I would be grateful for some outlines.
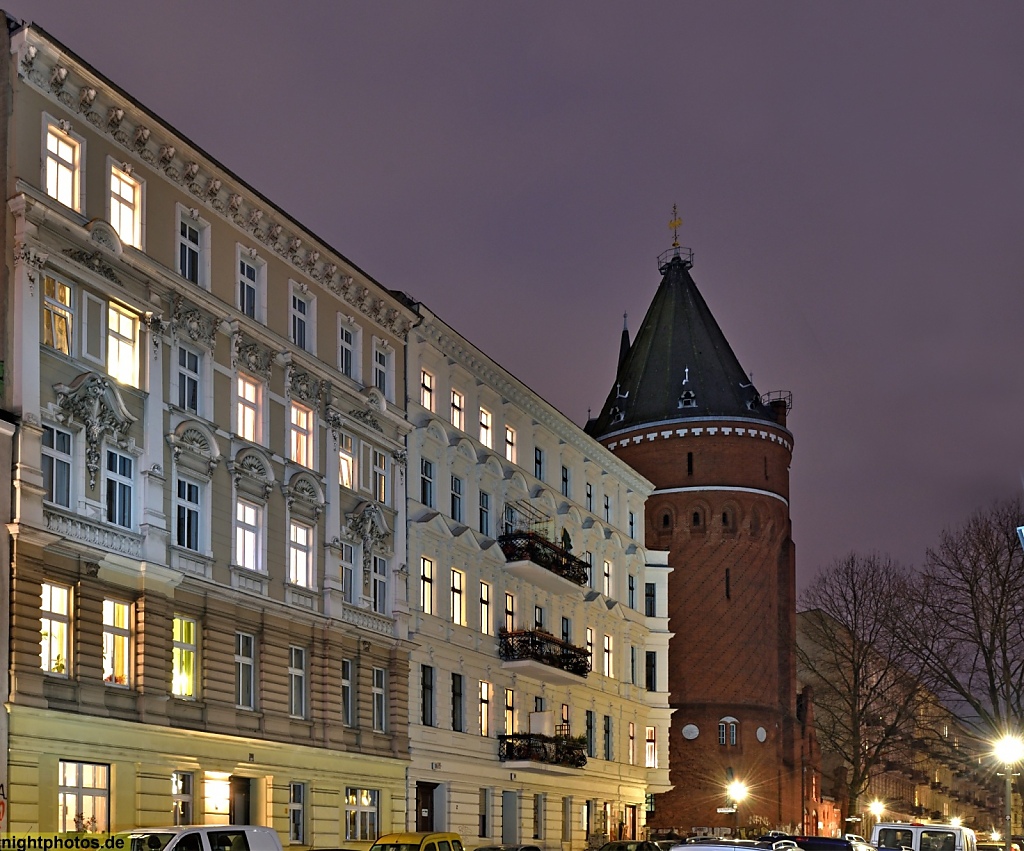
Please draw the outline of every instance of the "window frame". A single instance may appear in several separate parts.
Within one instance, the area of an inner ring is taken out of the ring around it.
[[[205,400],[204,395],[205,383],[203,371],[204,365],[204,353],[196,347],[178,341],[175,347],[177,354],[172,368],[175,376],[175,392],[172,398],[176,398],[177,408],[198,417],[205,413]],[[190,395],[194,395],[195,405],[190,407],[188,403]],[[195,369],[191,368],[188,362],[189,358],[195,358]],[[181,363],[184,356],[186,363]]]
[[[210,290],[210,239],[211,227],[209,222],[201,218],[197,209],[190,209],[177,202],[176,207],[178,228],[176,233],[177,255],[177,272],[182,279],[188,281],[205,290]],[[182,264],[189,252],[194,253],[195,279],[186,274]],[[182,231],[183,227],[195,229],[196,239],[193,243]]]
[[[41,142],[41,174],[40,187],[46,195],[66,207],[80,213],[86,208],[86,182],[82,179],[86,160],[86,139],[74,131],[68,121],[58,119],[43,111],[42,116],[43,128]],[[61,197],[59,169],[63,167],[70,173],[70,204]],[[50,151],[49,140],[51,135],[60,143],[70,146],[73,150],[72,161],[64,160],[59,151]],[[54,163],[56,183],[54,192],[50,192],[50,162]]]
[[[75,305],[76,297],[76,286],[54,274],[43,272],[43,293],[42,316],[43,327],[40,341],[43,346],[69,357],[75,357],[75,339],[77,334]],[[58,318],[63,320],[63,334],[58,334]],[[60,299],[62,288],[67,291],[67,302]],[[52,281],[54,294],[51,295],[47,292]],[[63,337],[66,347],[58,344],[59,337]]]
[[[74,435],[69,431],[56,425],[42,424],[43,433],[41,439],[41,467],[45,491],[43,499],[51,504],[70,509],[75,497],[74,488],[74,450],[75,446]],[[66,487],[66,501],[57,498],[58,484],[61,469],[65,478],[61,496]],[[65,438],[68,446],[67,452],[58,446],[58,436]],[[52,435],[50,445],[47,445],[47,433]]]
[[[266,560],[266,530],[264,521],[265,505],[236,495],[235,502],[233,543],[234,547],[233,565],[256,573],[267,574],[268,570]],[[252,563],[249,562],[245,552],[249,549],[243,538],[252,538]],[[241,509],[251,510],[254,519],[251,523],[245,518],[239,516]]]
[[[372,563],[371,574],[371,610],[378,614],[388,614],[388,574],[390,562],[386,557],[374,555]]]
[[[492,635],[491,612],[491,584],[481,580],[479,584],[480,596],[480,630],[482,634],[488,635]]]
[[[254,634],[236,630],[234,659],[235,667],[235,708],[250,711],[255,711],[257,707],[256,692],[256,671],[257,667],[256,654],[256,638]],[[246,682],[248,687],[248,701],[246,701]],[[248,639],[248,654],[244,645]]]
[[[110,825],[110,765],[105,763],[92,763],[60,759],[58,763],[57,805],[58,827],[62,833],[108,833]],[[86,785],[86,774],[91,774],[95,777],[102,776],[102,785]],[[68,769],[73,766],[75,781],[68,783]],[[101,801],[102,819],[97,818],[97,801]],[[92,807],[85,806],[85,799],[92,799]],[[69,807],[69,797],[75,800]]]
[[[42,582],[41,586],[40,609],[40,669],[47,675],[69,679],[71,666],[73,596],[72,587],[51,582]],[[63,611],[55,607],[54,592],[62,592],[63,601],[62,605]],[[55,625],[60,625],[62,629],[55,629]],[[55,644],[58,652],[52,652]]]
[[[487,409],[481,406],[479,409],[479,442],[488,449],[493,449],[493,418],[491,412]]]
[[[478,513],[479,529],[480,533],[486,537],[490,537],[491,531],[491,512],[490,508],[491,494],[480,489],[478,496]]]
[[[136,458],[114,447],[106,446],[104,450],[106,462],[104,466],[104,497],[105,503],[104,516],[107,522],[116,525],[121,528],[134,529],[135,470]],[[131,471],[126,476],[122,471],[122,462],[127,462]],[[111,457],[117,459],[117,470],[110,470]],[[126,518],[128,522],[122,522]]]
[[[140,324],[139,317],[132,312],[112,301],[107,300],[106,327],[104,337],[106,351],[105,368],[107,375],[119,383],[138,389],[140,385],[140,367],[139,363],[140,345],[139,332]],[[129,335],[124,333],[125,321],[130,329]],[[116,328],[113,320],[118,319]]]
[[[265,433],[263,420],[265,388],[265,383],[244,372],[238,371],[234,380],[235,396],[234,415],[235,413],[234,435],[255,445],[264,445],[264,437]],[[250,387],[254,392],[255,399],[249,399],[247,394]],[[252,432],[250,437],[248,428],[250,418],[252,422]],[[244,389],[247,395],[242,395]]]
[[[381,733],[387,732],[387,669],[375,667],[372,670],[371,688],[372,702],[372,728],[374,732]]]
[[[175,698],[194,701],[198,699],[199,675],[199,649],[198,645],[199,625],[197,619],[177,613],[172,616],[172,646],[171,695]],[[188,626],[191,632],[191,641],[188,636]]]
[[[338,320],[337,346],[338,368],[339,372],[356,382],[361,382],[361,339],[362,329],[352,316],[340,312],[337,314]],[[345,339],[346,334],[350,339]]]
[[[379,827],[380,823],[379,805],[380,797],[380,790],[346,787],[344,808],[345,828],[345,841],[372,841],[380,835]]]
[[[133,608],[132,603],[112,598],[104,598],[103,603],[103,613],[102,617],[103,631],[102,641],[103,651],[102,665],[104,683],[108,686],[127,689],[132,686],[132,644]],[[117,613],[123,614],[123,623],[118,623]]]
[[[435,381],[435,377],[432,373],[425,369],[420,369],[420,405],[430,412],[434,412]]]
[[[177,826],[193,825],[194,794],[195,784],[193,771],[172,771],[171,776],[172,811],[172,823]]]
[[[505,459],[511,463],[517,463],[517,446],[516,441],[517,435],[515,429],[506,424],[505,429]]]
[[[354,437],[348,433],[338,431],[339,473],[339,487],[355,492],[358,488],[358,478],[356,444]]]
[[[146,216],[145,211],[146,181],[137,176],[137,171],[134,166],[126,162],[119,162],[112,157],[107,156],[106,218],[117,234],[122,245],[132,247],[145,252],[145,234]],[[122,192],[116,188],[115,181],[123,185],[132,187],[132,196],[130,203]],[[131,231],[126,229],[125,216],[126,212],[131,222]],[[116,200],[114,192],[119,193]],[[115,212],[118,218],[115,222]]]
[[[296,645],[289,645],[288,660],[288,688],[289,718],[304,720],[308,719],[309,705],[307,662],[308,654],[306,648]]]
[[[340,672],[341,700],[341,719],[343,727],[354,727],[354,712],[353,663],[351,659],[342,659]]]
[[[266,323],[267,264],[259,255],[255,248],[236,243],[236,274],[234,294],[236,308],[242,315],[262,324]],[[252,294],[252,313],[248,311],[249,290]],[[248,274],[247,269],[252,269],[252,277]]]
[[[465,395],[460,391],[453,388],[451,391],[450,412],[450,419],[452,426],[461,431],[465,431]]]
[[[450,479],[451,483],[450,492],[450,516],[456,523],[463,523],[463,494],[464,480],[457,476],[451,475]]]
[[[316,296],[306,284],[289,279],[288,316],[288,340],[300,350],[316,355],[316,315],[317,301]]]
[[[289,825],[289,844],[305,844],[305,803],[307,795],[307,786],[304,782],[289,781],[288,821]]]
[[[490,716],[490,708],[492,683],[482,680],[479,682],[478,697],[478,719],[480,730],[481,737],[489,737],[491,729]]]
[[[435,708],[434,677],[435,669],[432,665],[420,664],[420,724],[425,727],[432,727],[436,726]]]
[[[429,508],[434,508],[434,465],[432,460],[421,457],[420,462],[421,473],[420,474],[420,502],[425,506]]]
[[[421,555],[420,564],[420,606],[423,614],[434,614],[433,560]]]
[[[292,517],[288,521],[288,537],[286,542],[288,558],[288,584],[308,590],[315,590],[316,586],[315,561],[315,526]],[[297,540],[296,533],[299,529],[306,534],[306,541]],[[299,565],[299,557],[304,562]],[[304,575],[300,575],[299,570],[304,571]]]
[[[371,453],[372,462],[371,475],[372,491],[375,499],[383,505],[390,505],[390,492],[388,472],[387,454],[373,447]]]
[[[173,494],[174,520],[173,542],[177,547],[204,555],[207,551],[203,505],[204,483],[190,476],[177,472],[175,478],[175,486]],[[190,498],[194,494],[194,500]]]
[[[311,470],[315,470],[316,448],[316,435],[317,427],[315,411],[310,407],[290,399],[288,406],[287,439],[288,460],[299,465]],[[305,421],[305,425],[295,419],[298,413]]]
[[[450,597],[451,619],[454,625],[466,626],[465,586],[466,576],[464,571],[452,568],[450,578],[451,582]]]

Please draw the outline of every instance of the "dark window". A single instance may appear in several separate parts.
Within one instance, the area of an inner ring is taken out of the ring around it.
[[[664,513],[662,520],[662,524],[663,528],[669,528],[671,525],[671,517],[669,513]]]
[[[726,567],[725,572],[725,593],[726,599],[731,599],[731,580],[730,569]]]
[[[649,617],[656,617],[656,587],[655,583],[645,583],[645,615]]]
[[[595,722],[596,716],[592,710],[586,710],[586,731],[585,735],[587,751],[587,755],[591,757],[596,757]]]
[[[455,731],[464,731],[463,675],[454,673],[452,675],[452,729]]]
[[[687,474],[692,476],[693,472],[693,453],[688,451],[687,456]]]
[[[699,511],[694,511],[692,517],[692,525],[695,527],[699,527],[701,524],[701,517]]]
[[[434,726],[434,719],[433,676],[434,672],[433,667],[425,665],[421,665],[421,712],[422,722],[424,726]]]
[[[647,651],[645,662],[645,680],[646,690],[653,691],[657,690],[656,676],[657,672],[657,653],[653,651]]]

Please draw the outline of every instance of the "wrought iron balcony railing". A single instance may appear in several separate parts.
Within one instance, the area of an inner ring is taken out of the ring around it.
[[[584,737],[560,736],[549,736],[531,733],[516,733],[498,736],[499,744],[499,760],[503,761],[524,760],[572,768],[582,768],[588,763]]]
[[[523,531],[500,535],[498,541],[507,561],[530,561],[580,586],[585,586],[588,581],[588,565],[582,560],[535,532]]]
[[[502,630],[499,639],[499,656],[504,661],[517,661],[532,660],[585,678],[591,670],[591,659],[586,650],[557,638],[552,634],[536,630],[522,630],[510,631]]]

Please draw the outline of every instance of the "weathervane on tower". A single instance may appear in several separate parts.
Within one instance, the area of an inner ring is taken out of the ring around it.
[[[672,218],[667,225],[673,232],[673,240],[671,248],[659,255],[658,260],[659,271],[664,274],[673,261],[681,262],[687,270],[693,266],[693,249],[681,247],[678,238],[678,230],[682,224],[682,220],[678,213],[678,206],[674,203],[672,209]]]
[[[678,216],[677,205],[673,203],[672,214],[672,220],[668,223],[669,228],[673,230],[673,248],[679,248],[678,233],[678,229],[682,223],[682,219]]]

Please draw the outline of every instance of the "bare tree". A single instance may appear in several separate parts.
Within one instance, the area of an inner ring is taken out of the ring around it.
[[[900,635],[912,608],[908,595],[909,573],[886,556],[850,554],[833,562],[802,595],[798,627],[797,653],[801,679],[813,687],[817,735],[822,751],[840,759],[845,769],[846,799],[843,818],[859,813],[859,799],[868,787],[872,775],[882,770],[886,761],[905,759],[922,703],[931,699],[915,674],[915,659]]]

